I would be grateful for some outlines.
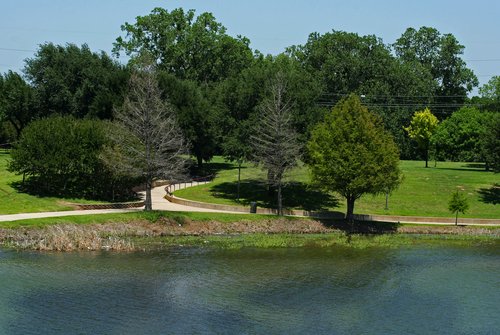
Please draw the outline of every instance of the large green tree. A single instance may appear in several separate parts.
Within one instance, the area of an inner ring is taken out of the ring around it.
[[[139,55],[145,52],[151,54],[158,64],[160,69],[173,74],[178,78],[194,80],[199,83],[205,83],[216,82],[242,70],[252,60],[252,53],[249,47],[249,39],[239,36],[235,38],[228,35],[224,26],[216,20],[212,14],[205,12],[197,16],[194,10],[184,11],[181,7],[171,11],[161,8],[155,8],[149,15],[136,17],[136,23],[126,23],[121,27],[126,36],[116,38],[114,45],[114,52],[119,55],[121,51],[132,57],[132,61]]]
[[[305,45],[293,46],[288,49],[288,53],[298,60],[304,69],[320,81],[323,87],[323,93],[317,101],[317,106],[325,106],[330,108],[343,97],[351,93],[355,93],[363,97],[363,103],[382,117],[387,129],[391,131],[401,149],[403,157],[412,159],[415,155],[415,151],[402,130],[402,126],[409,123],[412,114],[415,109],[423,108],[434,91],[434,83],[430,72],[418,62],[408,63],[394,57],[389,47],[379,38],[373,35],[361,36],[357,34],[340,31],[334,31],[323,34],[315,33],[310,35]]]
[[[335,96],[340,96],[355,92],[363,94],[364,85],[370,85],[372,80],[378,80],[384,77],[388,67],[393,60],[389,48],[383,44],[382,40],[373,35],[361,36],[357,34],[340,31],[333,31],[324,34],[314,33],[310,34],[306,44],[289,47],[288,52],[295,58],[311,73],[321,78],[325,86],[325,91]]]
[[[365,194],[373,194],[384,193],[389,189],[393,189],[399,184],[401,172],[398,166],[399,162],[398,150],[391,135],[385,130],[379,117],[368,111],[357,96],[352,95],[340,101],[317,127],[313,130],[311,139],[308,143],[309,161],[313,179],[318,185],[330,191],[337,192],[347,200],[347,208],[346,219],[353,221],[355,201]]]
[[[34,57],[27,59],[24,71],[26,77],[35,90],[36,107],[40,116],[45,116],[55,113],[66,115],[72,115],[78,118],[85,117],[97,117],[103,119],[111,118],[114,107],[122,104],[128,76],[128,71],[103,52],[94,54],[86,44],[79,47],[73,44],[68,44],[64,46],[47,43],[40,46]]]
[[[483,150],[485,158],[487,165],[492,167],[495,172],[500,172],[500,113],[496,112],[491,115],[491,119],[487,127],[482,140],[483,146]]]
[[[157,74],[160,89],[162,92],[162,98],[167,101],[175,108],[175,112],[178,125],[184,136],[188,140],[190,148],[190,152],[197,160],[198,167],[201,167],[203,161],[209,161],[217,151],[218,147],[217,139],[216,118],[217,118],[215,108],[211,105],[207,96],[208,93],[193,80],[180,79],[164,71],[162,71]],[[221,115],[220,118],[226,118],[226,115]]]
[[[111,184],[111,172],[101,163],[100,152],[107,143],[106,135],[108,127],[106,121],[83,119],[85,120],[76,119],[71,116],[52,116],[47,118],[33,121],[23,130],[19,139],[14,145],[11,154],[10,170],[27,177],[27,182],[25,186],[28,192],[34,192],[38,194],[109,199],[114,195],[127,195],[125,180]]]
[[[258,121],[256,114],[259,106],[266,97],[269,91],[269,78],[275,78],[279,72],[287,84],[287,95],[293,97],[294,103],[290,106],[291,120],[291,126],[298,134],[301,142],[306,142],[311,128],[324,116],[324,108],[318,107],[316,103],[322,92],[322,86],[319,79],[303,69],[298,61],[285,54],[281,54],[277,56],[268,56],[258,55],[249,67],[242,71],[239,75],[228,78],[218,86],[214,96],[213,104],[217,106],[218,116],[217,126],[223,143],[231,143],[235,145],[244,147],[249,138],[248,131],[251,124]],[[240,151],[237,147],[229,151]]]
[[[464,51],[464,46],[451,34],[442,34],[434,28],[430,27],[422,27],[417,30],[409,27],[393,45],[396,54],[402,61],[412,64],[419,63],[429,70],[436,84],[436,88],[433,94],[433,109],[440,118],[444,118],[449,115],[454,111],[460,108],[467,98],[467,93],[471,92],[474,87],[478,85],[478,80],[471,69],[469,69],[461,56]]]
[[[161,8],[155,8],[149,15],[136,17],[136,23],[125,23],[122,27],[125,36],[119,36],[114,44],[114,52],[118,55],[123,52],[131,58],[131,63],[135,62],[138,57],[145,52],[151,55],[158,65],[159,70],[174,77],[164,76],[160,83],[163,90],[169,95],[169,99],[177,108],[178,120],[191,144],[191,153],[195,155],[200,167],[204,159],[210,161],[217,149],[217,130],[213,123],[220,116],[212,106],[215,87],[226,78],[236,76],[252,62],[253,58],[248,39],[240,36],[234,37],[227,34],[226,29],[212,14],[206,12],[196,15],[195,11],[178,8],[171,11]]]
[[[479,89],[479,91],[481,98],[480,102],[485,109],[492,111],[500,112],[500,76],[493,76],[490,80]]]
[[[8,121],[15,130],[17,139],[20,136],[21,132],[30,121],[36,117],[36,115],[33,100],[33,89],[18,73],[10,71],[4,77],[0,76],[2,83],[0,90],[0,120],[4,121]]]
[[[484,139],[488,130],[488,126],[491,121],[492,117],[491,113],[481,111],[473,107],[463,107],[441,123],[439,125],[435,133],[431,138],[433,146],[435,147],[440,158],[454,161],[475,162],[486,162],[484,146]]]

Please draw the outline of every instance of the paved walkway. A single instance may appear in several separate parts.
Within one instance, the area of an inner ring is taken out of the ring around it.
[[[152,206],[154,210],[178,211],[197,212],[205,212],[228,213],[234,213],[243,214],[240,212],[228,211],[209,209],[188,206],[172,203],[168,201],[164,198],[166,194],[165,186],[160,186],[152,189]],[[189,187],[208,183],[206,182],[197,182],[193,184],[189,183],[183,183],[175,185],[175,190],[178,190]],[[144,198],[144,192],[141,192],[141,193]]]
[[[137,207],[139,208],[125,209],[108,209],[86,210],[61,211],[55,212],[48,212],[26,213],[4,215],[0,215],[0,222],[12,221],[28,219],[71,216],[113,213],[123,213],[139,211],[143,209],[143,207]],[[245,214],[241,212],[219,210],[213,209],[208,209],[177,204],[169,202],[164,198],[166,194],[165,186],[159,186],[152,189],[152,206],[154,210],[158,210],[188,212],[204,212]],[[194,183],[184,183],[172,185],[172,190],[177,190],[206,183],[208,182],[196,182]],[[420,224],[453,225],[452,223],[426,222],[421,222]],[[500,226],[500,224],[487,224],[490,226]],[[475,225],[473,222],[466,225]],[[143,198],[145,192],[141,192]]]
[[[143,209],[143,207],[137,207],[139,208],[127,209],[109,209],[87,210],[77,210],[67,211],[47,212],[25,213],[2,215],[0,215],[0,222],[13,221],[28,219],[56,217],[88,215],[95,214],[118,213],[123,213],[139,211]],[[239,213],[237,212],[226,211],[207,209],[187,206],[171,203],[163,197],[166,195],[165,186],[160,186],[152,189],[152,205],[154,210],[194,212],[210,212]],[[206,182],[194,183],[196,184],[184,183],[175,185],[175,190],[206,183]],[[140,192],[143,197],[145,192]]]

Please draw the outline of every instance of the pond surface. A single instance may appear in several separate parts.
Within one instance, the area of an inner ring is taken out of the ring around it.
[[[497,247],[421,247],[359,250],[342,248],[211,251],[200,249],[185,249],[152,253],[45,253],[0,251],[0,334],[316,334],[500,334],[500,252]]]

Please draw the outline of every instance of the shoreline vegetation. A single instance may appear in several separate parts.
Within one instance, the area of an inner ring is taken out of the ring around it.
[[[125,252],[134,251],[149,251],[183,247],[199,247],[217,249],[310,247],[323,247],[342,246],[356,248],[387,247],[401,247],[421,244],[434,245],[441,243],[452,243],[458,246],[465,246],[483,244],[500,244],[500,228],[484,226],[462,226],[420,225],[360,222],[351,226],[342,221],[323,221],[306,218],[282,218],[260,215],[232,215],[226,214],[153,212],[116,215],[97,215],[85,218],[71,217],[60,219],[27,220],[15,222],[7,222],[0,225],[0,247],[19,250],[58,251],[97,251],[101,250]]]

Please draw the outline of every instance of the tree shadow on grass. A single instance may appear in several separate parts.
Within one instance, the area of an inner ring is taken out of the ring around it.
[[[54,187],[48,188],[44,182],[38,178],[32,177],[22,181],[14,181],[9,184],[13,189],[20,193],[24,193],[41,198],[48,197],[56,197],[62,200],[66,199],[71,200],[76,198],[94,201],[121,202],[131,202],[140,200],[139,195],[131,190],[131,187],[127,187],[120,190],[121,191],[115,190],[114,199],[113,201],[111,194],[107,194],[112,190],[107,190],[108,193],[96,192],[93,193],[89,191],[84,194],[78,186],[65,189],[61,187]]]
[[[189,171],[190,177],[194,178],[199,177],[204,177],[212,175],[216,175],[218,172],[228,170],[233,170],[238,168],[237,165],[229,162],[205,162],[201,168],[197,166],[193,161],[190,165]],[[247,167],[242,167],[242,170],[246,168]]]
[[[467,163],[462,167],[469,169],[478,169],[484,171],[486,170],[486,164],[484,163]]]
[[[480,201],[481,201],[488,204],[493,204],[495,205],[500,203],[500,184],[496,183],[490,188],[484,188],[480,189],[477,191],[479,195]]]
[[[439,166],[435,169],[441,170],[458,171],[479,172],[489,172],[484,168],[480,168],[476,167],[472,168],[467,166],[468,165],[464,165],[463,167],[454,168],[440,167]]]
[[[313,189],[305,183],[299,182],[293,182],[285,185],[282,191],[283,199],[283,206],[286,208],[298,208],[310,211],[316,211],[330,209],[338,206],[338,200],[331,194],[319,190]],[[262,180],[250,179],[241,180],[240,189],[240,204],[248,206],[252,202],[256,202],[258,207],[276,208],[276,197],[275,192],[269,193],[266,183]],[[237,199],[237,182],[226,182],[211,187],[212,196],[219,198],[230,199]]]
[[[355,220],[353,224],[350,223],[344,219],[318,219],[324,226],[329,228],[341,230],[347,233],[362,234],[378,234],[395,233],[400,225],[400,223],[393,222],[371,221],[361,221]]]

